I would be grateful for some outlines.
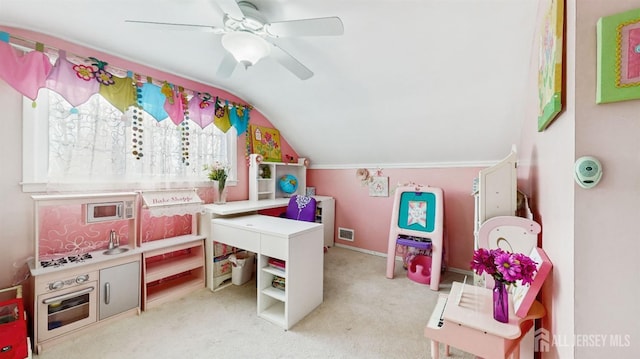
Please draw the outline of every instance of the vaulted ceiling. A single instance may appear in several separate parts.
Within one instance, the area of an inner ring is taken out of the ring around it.
[[[226,53],[220,42],[221,34],[200,31],[180,31],[124,22],[132,20],[223,26],[224,1],[208,0],[0,0],[0,24],[44,33],[228,91],[245,100],[266,116],[299,154],[310,158],[313,166],[325,167],[460,164],[495,161],[504,157],[520,136],[526,84],[531,63],[538,50],[533,48],[539,0],[250,0],[269,22],[335,16],[343,20],[343,36],[283,37],[273,41],[315,73],[310,79],[300,80],[272,58],[266,58],[246,70],[239,65],[228,78],[217,77],[216,72]]]

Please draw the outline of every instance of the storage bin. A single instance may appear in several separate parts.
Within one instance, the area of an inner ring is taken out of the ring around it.
[[[229,261],[229,257],[228,255],[224,257],[215,258],[214,261],[214,276],[217,276],[216,277],[231,273],[232,269],[231,268],[231,264]]]
[[[215,242],[214,243],[214,256],[217,257],[230,254],[234,251],[234,247],[231,246],[226,244]]]
[[[232,265],[232,283],[235,285],[240,285],[244,284],[249,281],[252,277],[253,272],[254,268],[254,261],[255,255],[250,252],[239,252],[231,255],[230,254],[229,261]]]
[[[27,333],[26,319],[21,292],[21,286],[11,288],[1,289],[0,293],[16,290],[16,298],[4,301],[0,301],[0,359],[21,359],[29,357]]]

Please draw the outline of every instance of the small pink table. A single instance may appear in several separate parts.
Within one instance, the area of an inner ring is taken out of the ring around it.
[[[545,315],[545,310],[541,303],[535,301],[531,307],[526,317],[522,318],[517,317],[513,309],[513,305],[510,298],[510,318],[508,323],[501,323],[492,318],[492,290],[486,288],[454,282],[448,295],[441,295],[426,327],[424,333],[426,337],[431,339],[431,355],[433,359],[439,359],[439,342],[445,343],[445,356],[449,356],[449,345],[484,358],[519,358],[519,347],[521,339],[533,325],[534,319],[540,318]],[[443,325],[438,326],[442,312]]]

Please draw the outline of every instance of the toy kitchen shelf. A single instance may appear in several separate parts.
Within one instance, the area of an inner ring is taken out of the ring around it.
[[[294,194],[304,195],[306,191],[306,160],[303,158],[299,158],[297,163],[275,162],[266,162],[260,161],[261,156],[257,154],[251,154],[249,168],[249,200],[263,200],[288,197]],[[295,176],[298,182],[296,192],[289,194],[284,193],[280,188],[278,180],[287,174]]]
[[[198,235],[198,213],[202,208],[202,202],[195,189],[185,190],[150,191],[141,193],[143,209],[149,210],[151,216],[155,217],[181,215],[191,215],[191,234],[182,235],[148,241],[139,244],[142,251],[143,277],[142,309],[146,310],[152,307],[183,296],[195,290],[205,287],[205,267],[204,242],[205,236]]]
[[[192,235],[184,235],[176,237],[143,243],[141,247],[143,254],[143,276],[144,280],[143,293],[143,310],[150,308],[182,296],[200,288],[204,288],[204,274],[205,270],[204,253],[204,236]]]

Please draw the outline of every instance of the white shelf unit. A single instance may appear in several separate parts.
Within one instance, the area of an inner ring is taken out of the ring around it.
[[[321,196],[314,196],[317,201],[317,205],[315,223],[323,223],[324,241],[324,247],[333,247],[335,240],[335,199],[331,197]]]
[[[306,191],[306,167],[304,158],[299,158],[297,163],[273,162],[263,162],[259,161],[260,156],[256,154],[251,154],[249,168],[249,201],[262,200],[289,197],[294,194],[304,195]],[[298,181],[298,186],[296,192],[292,194],[287,194],[282,191],[278,183],[279,179],[288,174],[295,176]]]
[[[192,235],[185,235],[176,237],[143,243],[141,247],[143,251],[143,276],[144,280],[143,293],[143,310],[183,296],[197,289],[204,288],[205,284],[204,236]]]
[[[269,256],[260,256],[261,274],[258,285],[260,289],[258,303],[258,312],[260,316],[282,327],[286,327],[286,313],[287,293],[286,289],[287,275],[285,271],[274,268],[264,264],[269,260]],[[272,286],[272,282],[275,276],[283,277],[285,281],[285,289],[276,288]]]
[[[257,302],[257,315],[287,330],[323,302],[323,247],[322,226],[311,222],[293,221],[277,217],[258,215],[249,215],[238,217],[212,219],[211,232],[213,240],[256,253],[258,257],[257,283],[258,287]],[[272,280],[275,275],[285,278],[285,290],[272,287]],[[268,262],[271,257],[285,262],[285,271],[269,266]]]
[[[474,250],[478,248],[478,235],[480,227],[486,220],[498,216],[512,216],[516,214],[517,206],[517,154],[515,146],[513,146],[510,154],[498,163],[480,171],[478,177],[474,179],[473,190],[475,208],[474,219]],[[484,281],[483,276],[474,275],[474,284],[480,286],[484,286]]]

